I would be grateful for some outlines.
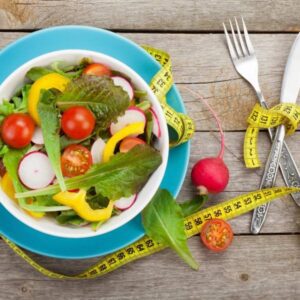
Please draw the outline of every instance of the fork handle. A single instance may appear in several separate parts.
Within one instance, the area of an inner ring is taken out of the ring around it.
[[[300,174],[294,159],[293,158],[291,153],[285,141],[283,141],[282,148],[279,165],[282,174],[285,182],[287,186],[300,187]],[[264,99],[264,98],[261,92],[258,92],[257,95],[259,99],[259,101],[262,107],[267,108],[268,108],[268,106]],[[293,193],[295,194],[291,194],[291,196],[297,205],[300,206],[300,193]],[[271,140],[273,140],[276,130],[275,128],[269,128],[268,131]]]
[[[273,142],[271,150],[268,159],[266,163],[264,172],[260,186],[260,189],[273,187],[274,183],[275,183],[280,159],[281,155],[281,152],[284,140],[285,134],[285,129],[284,125],[280,125],[277,129]],[[258,234],[265,220],[269,207],[269,203],[267,203],[261,206],[260,206],[255,209],[253,214],[251,226],[251,233]]]

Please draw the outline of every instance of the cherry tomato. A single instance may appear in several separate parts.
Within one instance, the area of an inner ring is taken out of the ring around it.
[[[64,151],[61,158],[61,163],[63,175],[68,177],[72,177],[80,175],[86,173],[92,164],[92,157],[90,152],[86,147],[79,145],[75,145],[75,144],[67,147]]]
[[[92,112],[88,109],[82,106],[75,106],[68,109],[63,113],[62,118],[62,129],[66,135],[67,135],[71,138],[76,139],[83,139],[87,137],[91,134],[94,129],[95,125],[95,118]]]
[[[91,63],[93,64],[89,64],[83,71],[83,74],[89,75],[102,76],[106,75],[107,76],[111,76],[112,74],[110,69],[106,66],[102,64],[98,63]]]
[[[6,117],[3,121],[1,128],[1,136],[4,142],[8,145],[12,147],[17,149],[22,148],[28,145],[31,141],[35,128],[35,124],[33,120],[29,115],[21,113],[15,113]]]
[[[120,144],[120,152],[125,153],[127,152],[137,145],[142,144],[147,144],[142,139],[135,137],[126,137],[128,138],[124,138]]]
[[[231,243],[233,239],[233,232],[230,225],[226,222],[224,220],[218,219],[214,219],[207,221],[204,225],[201,232],[201,237],[202,241],[207,248],[215,252],[219,252],[223,251],[228,248]]]

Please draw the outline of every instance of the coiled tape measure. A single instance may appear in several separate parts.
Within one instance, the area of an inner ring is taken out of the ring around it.
[[[162,244],[160,244],[146,236],[138,241],[114,253],[107,256],[88,269],[81,273],[76,275],[65,275],[53,272],[43,267],[31,259],[24,251],[4,237],[2,237],[3,239],[14,252],[28,262],[31,266],[44,275],[56,279],[89,279],[98,277],[106,274],[128,263],[159,251],[167,247]],[[184,220],[185,231],[188,238],[200,232],[205,221],[216,218],[228,220],[248,212],[261,205],[282,196],[300,191],[300,188],[293,188],[284,187],[280,188],[271,188],[253,192],[239,196],[191,215]]]
[[[84,279],[95,278],[104,275],[130,262],[159,251],[167,247],[158,243],[146,236],[134,243],[114,253],[107,256],[91,267],[79,274],[75,275],[65,275],[50,271],[37,263],[31,258],[20,248],[2,235],[2,238],[12,250],[31,265],[31,266],[44,275],[56,279]],[[185,218],[184,224],[187,237],[190,237],[200,232],[205,221],[215,218],[227,220],[248,212],[265,203],[285,195],[300,191],[300,188],[292,188],[285,187],[281,188],[273,188],[257,191],[242,195],[227,201],[203,210]],[[174,129],[177,135],[176,139],[171,141],[170,146],[176,146],[182,144],[191,138],[195,129],[194,122],[187,115],[177,112],[167,104],[166,95],[173,83],[171,68],[171,61],[169,56],[166,52],[147,46],[142,47],[157,60],[162,67],[150,82],[150,87],[159,100],[163,109],[167,123],[170,127]],[[278,109],[274,111],[278,115],[278,120],[274,127],[285,121],[283,114],[291,115],[284,109]],[[249,128],[248,139],[245,139],[246,149],[250,149],[248,145],[253,146],[250,134],[254,135]],[[259,106],[255,109],[260,115],[255,119],[263,120],[262,116],[266,113],[269,118],[269,112],[263,112]],[[261,126],[262,121],[255,123],[249,123],[257,130],[255,141],[258,133],[258,128],[267,128]],[[248,156],[249,161],[254,158]]]
[[[257,142],[259,130],[269,128],[276,127],[282,124],[286,126],[286,134],[289,135],[293,134],[297,128],[300,121],[300,106],[296,104],[283,103],[285,104],[280,104],[270,109],[266,109],[262,107],[258,104],[255,105],[247,121],[249,125],[246,131],[244,142],[244,158],[245,164],[247,168],[255,168],[260,167],[260,163],[258,155],[257,146]]]
[[[153,92],[159,100],[165,116],[167,124],[175,131],[177,135],[177,139],[170,141],[170,146],[173,147],[181,144],[189,140],[192,136],[195,130],[195,126],[193,120],[188,116],[182,113],[176,112],[173,108],[169,106],[166,100],[166,95],[172,86],[173,84],[172,68],[171,61],[169,54],[161,50],[148,46],[143,45],[145,46],[142,46],[162,67],[154,76],[150,82],[150,86]]]

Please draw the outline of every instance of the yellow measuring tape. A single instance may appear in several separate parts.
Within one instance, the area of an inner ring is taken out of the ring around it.
[[[293,134],[297,128],[300,121],[300,105],[285,103],[277,105],[271,109],[266,109],[262,107],[258,104],[255,105],[247,121],[249,125],[246,131],[244,142],[244,160],[247,168],[255,168],[260,167],[260,161],[258,155],[257,146],[258,134],[260,129],[264,129],[269,128],[276,127],[282,124],[286,126],[286,134],[289,135]]]
[[[171,61],[169,54],[161,50],[148,46],[144,45],[143,47],[162,67],[154,76],[150,82],[150,86],[153,92],[156,96],[160,102],[162,108],[168,125],[175,130],[177,135],[176,139],[169,142],[172,147],[183,143],[189,140],[192,136],[195,130],[195,126],[193,120],[185,114],[176,112],[173,108],[169,106],[166,100],[166,95],[172,86],[173,84],[172,68]]]
[[[114,253],[109,255],[102,259],[94,265],[78,275],[65,275],[53,272],[43,267],[31,259],[24,251],[4,237],[2,237],[11,249],[29,263],[34,268],[41,273],[51,278],[60,279],[88,279],[98,277],[108,273],[130,262],[154,253],[166,248],[163,244],[159,244],[150,238],[146,236],[138,241]],[[185,231],[188,238],[199,233],[204,223],[208,220],[215,218],[226,220],[233,218],[248,212],[261,205],[282,196],[300,191],[300,188],[278,187],[280,188],[271,188],[253,192],[239,196],[214,206],[208,208],[191,215],[184,220]]]

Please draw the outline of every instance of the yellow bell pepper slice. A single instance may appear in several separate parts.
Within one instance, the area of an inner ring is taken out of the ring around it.
[[[38,125],[40,125],[40,122],[38,112],[38,104],[40,96],[40,93],[42,89],[46,89],[46,90],[54,88],[59,90],[59,91],[63,92],[66,86],[70,81],[71,80],[57,73],[50,73],[41,77],[37,80],[35,81],[30,89],[28,97],[28,109],[29,113]]]
[[[113,201],[110,201],[107,207],[102,209],[92,209],[86,200],[86,190],[81,189],[77,192],[70,192],[66,191],[64,192],[60,192],[52,197],[55,200],[61,204],[71,207],[77,214],[85,220],[92,222],[108,220],[111,216],[113,208]]]
[[[113,135],[107,142],[103,152],[103,162],[108,162],[111,157],[114,153],[117,143],[119,142],[126,137],[132,135],[138,135],[143,133],[144,131],[145,123],[143,122],[136,122],[138,123],[133,123],[125,127]]]
[[[15,197],[15,190],[11,178],[7,172],[6,172],[2,178],[1,181],[1,187],[4,193],[11,199],[15,202],[17,203],[17,199]],[[27,214],[35,218],[41,218],[46,214],[43,212],[35,212],[27,210],[25,210]],[[28,201],[28,202],[33,200],[30,199],[26,200]]]
[[[11,199],[16,201],[15,195],[15,191],[14,188],[13,183],[8,173],[6,172],[2,178],[1,181],[1,187],[4,193]]]

